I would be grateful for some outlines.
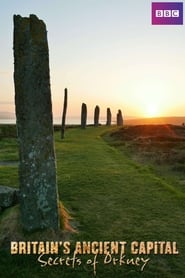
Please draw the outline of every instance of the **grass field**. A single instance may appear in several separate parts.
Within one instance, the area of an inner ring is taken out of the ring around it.
[[[103,255],[97,255],[96,277],[134,277],[177,278],[184,277],[185,269],[184,263],[185,259],[185,193],[176,183],[178,182],[175,177],[173,179],[163,175],[163,171],[157,171],[147,163],[142,164],[132,159],[124,145],[120,147],[114,144],[108,133],[112,129],[104,126],[96,128],[88,127],[85,131],[78,128],[67,129],[65,136],[65,140],[61,141],[59,132],[55,132],[55,141],[59,195],[65,207],[73,218],[72,223],[79,232],[70,235],[70,240],[72,244],[78,241],[127,241],[125,261],[133,258],[133,263],[136,258],[150,259],[143,271],[141,271],[142,261],[136,265],[129,265],[117,263],[113,264],[113,255],[110,263],[105,264]],[[83,255],[81,259],[84,263],[74,268],[67,266],[52,266],[42,267],[37,261],[38,256],[25,255],[10,255],[9,250],[0,250],[0,273],[5,277],[54,277],[75,277],[79,278],[94,277],[93,265],[89,265],[85,263],[89,258],[94,259],[93,255]],[[155,241],[176,242],[179,255],[171,254],[146,254],[135,255],[130,253],[130,244],[134,241]],[[0,161],[16,161],[18,157],[16,139],[12,138],[1,138],[0,143]],[[0,164],[0,179],[2,185],[18,186],[17,164]],[[9,214],[6,211],[6,215],[1,215],[0,223]]]

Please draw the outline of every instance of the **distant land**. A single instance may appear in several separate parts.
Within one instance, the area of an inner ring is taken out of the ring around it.
[[[0,120],[3,119],[13,119],[11,120],[15,119],[15,113],[10,112],[0,111]]]
[[[124,124],[127,125],[132,125],[151,124],[168,124],[181,125],[184,123],[185,125],[185,116],[177,117],[173,116],[169,117],[165,117],[145,118],[137,118],[126,116],[125,117]],[[3,124],[15,124],[16,120],[15,119],[15,114],[11,112],[8,112],[0,111],[0,123]],[[69,124],[73,125],[77,124],[78,126],[80,123],[80,115],[79,117],[75,116],[77,117],[67,117],[67,121],[66,124],[71,125]],[[54,118],[54,124],[60,124],[61,122],[61,118],[59,117]],[[106,123],[106,119],[102,117],[102,119],[100,116],[100,123],[104,125]],[[93,117],[89,117],[88,122],[88,124],[93,124]],[[113,119],[112,124],[116,124],[115,119]]]
[[[150,124],[165,124],[182,125],[184,123],[185,125],[185,116],[178,117],[174,117],[172,116],[170,117],[163,117],[147,118],[143,118],[129,119],[125,119],[125,124],[128,125],[133,125]]]

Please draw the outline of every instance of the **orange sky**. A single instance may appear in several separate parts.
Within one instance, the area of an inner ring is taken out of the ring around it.
[[[124,116],[146,117],[153,116],[185,116],[185,111],[185,31],[184,26],[152,26],[150,17],[151,11],[151,1],[96,0],[92,1],[80,0],[76,1],[54,0],[45,4],[44,0],[37,1],[35,0],[25,3],[15,0],[7,0],[0,11],[0,24],[5,28],[0,29],[1,44],[0,61],[0,90],[1,94],[0,105],[0,112],[14,112],[13,57],[13,14],[20,14],[27,17],[32,12],[45,21],[47,26],[49,47],[51,84],[54,117],[60,117],[63,103],[63,91],[66,86],[69,92],[68,111],[68,117],[80,116],[82,101],[87,104],[89,116],[93,115],[94,105],[99,105],[101,109],[101,116],[105,115],[107,106],[111,108],[114,116],[118,109],[122,109]]]

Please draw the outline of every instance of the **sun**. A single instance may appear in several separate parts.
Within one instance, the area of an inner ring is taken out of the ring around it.
[[[133,84],[132,99],[134,99],[135,103],[136,109],[138,112],[139,117],[153,118],[160,117],[161,117],[167,113],[168,113],[169,107],[170,98],[169,95],[171,94],[171,90],[168,86],[161,78],[155,77],[155,78],[151,76],[144,79],[142,79],[137,82],[137,81]],[[167,100],[168,97],[168,102]]]
[[[150,104],[146,104],[145,112],[145,116],[149,118],[150,117],[157,117],[159,114],[159,108],[157,104],[155,103],[148,103]]]

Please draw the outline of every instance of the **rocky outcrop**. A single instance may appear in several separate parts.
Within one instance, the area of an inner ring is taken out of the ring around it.
[[[19,201],[19,191],[18,189],[6,186],[0,186],[0,210],[3,209],[10,207],[18,203]]]

